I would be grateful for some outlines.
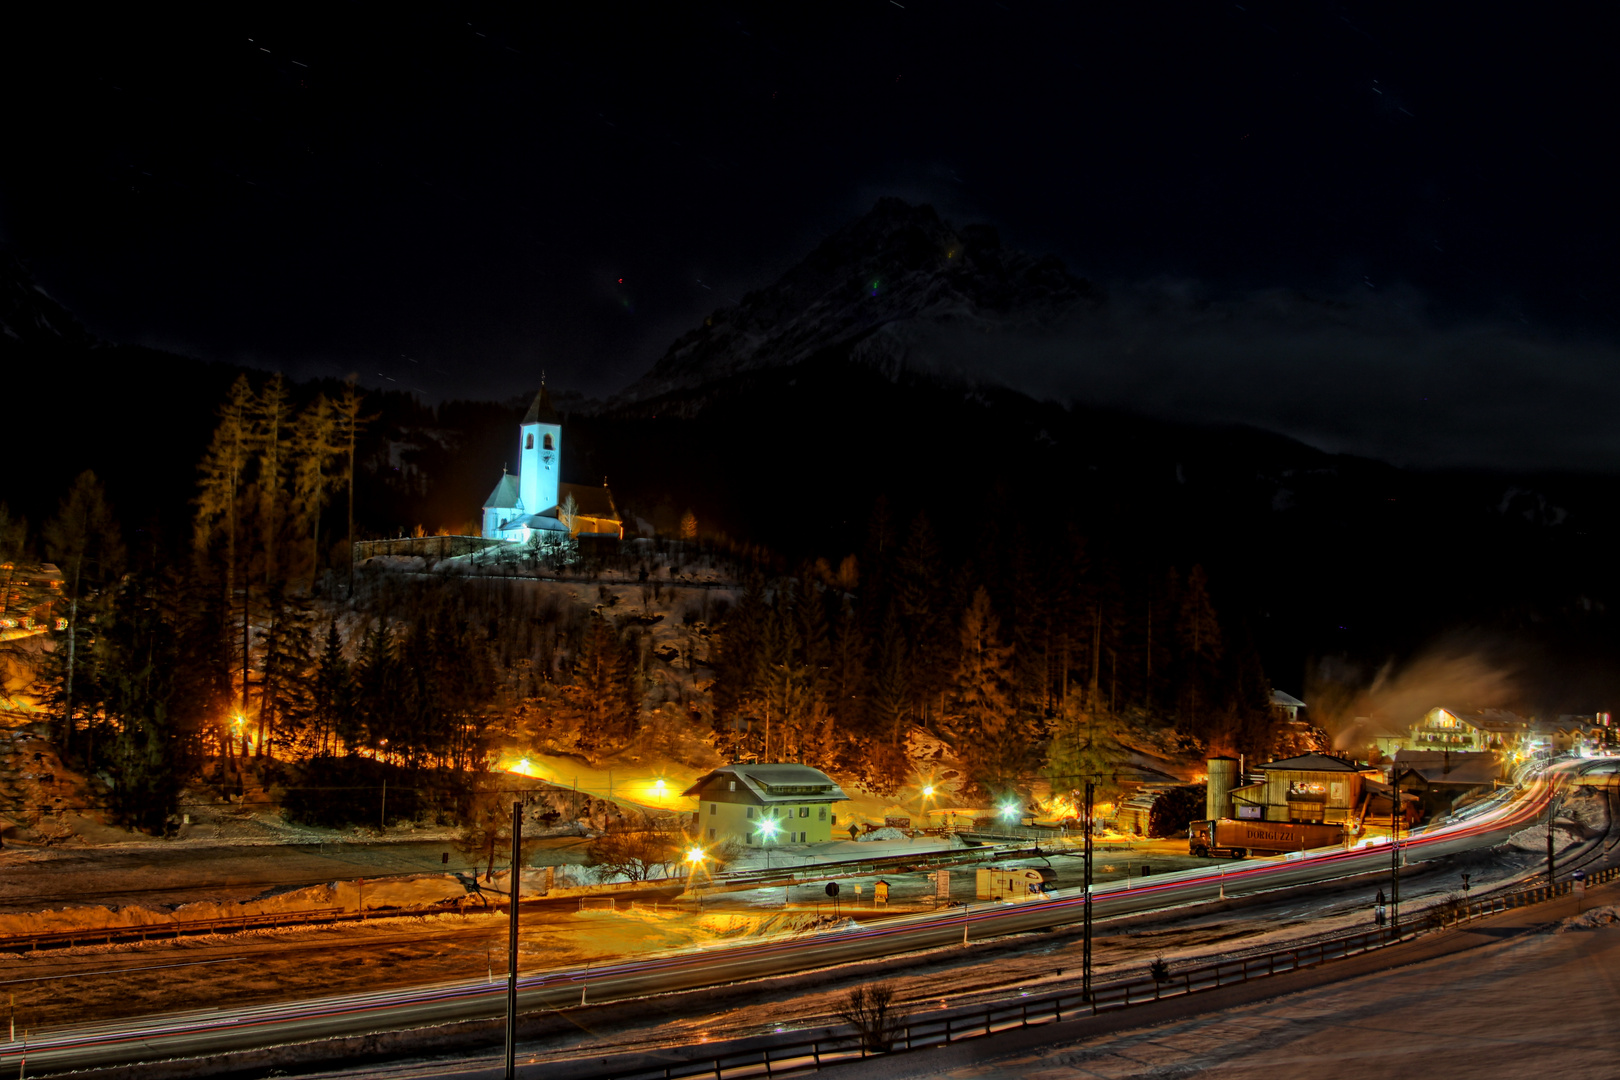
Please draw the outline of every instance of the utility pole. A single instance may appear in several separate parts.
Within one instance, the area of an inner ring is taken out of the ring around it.
[[[1549,798],[1547,824],[1547,873],[1549,890],[1554,883],[1555,879],[1555,847],[1553,826],[1559,800],[1557,794]]]
[[[1392,876],[1390,905],[1392,937],[1399,938],[1399,886],[1400,852],[1399,842],[1402,811],[1400,790],[1398,783],[1392,786],[1391,847],[1392,856],[1391,871]]]
[[[1093,861],[1094,782],[1088,779],[1085,785],[1084,808],[1084,848],[1083,959],[1083,979],[1082,992],[1084,1001],[1091,1002],[1092,948],[1093,915],[1092,909]]]
[[[511,830],[512,840],[511,873],[509,892],[509,936],[508,959],[507,1016],[505,1043],[505,1080],[515,1080],[515,1030],[517,1014],[517,985],[519,906],[521,873],[521,839],[522,801],[515,801],[512,810]]]

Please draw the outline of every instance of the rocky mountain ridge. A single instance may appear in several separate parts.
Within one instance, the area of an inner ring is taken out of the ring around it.
[[[948,364],[932,346],[945,335],[1044,334],[1099,308],[1104,300],[1098,287],[1069,273],[1055,256],[1035,257],[1003,245],[992,226],[951,227],[931,206],[914,206],[896,198],[883,198],[865,215],[831,235],[773,284],[744,296],[739,305],[715,310],[697,327],[677,339],[650,371],[620,395],[612,407],[629,412],[654,399],[687,397],[705,384],[768,368],[783,368],[827,358],[852,361],[892,376],[905,369],[939,370]]]

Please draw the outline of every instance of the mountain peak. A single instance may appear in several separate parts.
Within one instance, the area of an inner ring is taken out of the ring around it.
[[[737,305],[716,310],[698,327],[679,337],[648,374],[624,392],[625,401],[642,401],[756,369],[786,367],[819,358],[846,359],[892,372],[929,359],[921,354],[940,331],[984,333],[1049,329],[1075,312],[1095,308],[1102,298],[1093,284],[1070,274],[1054,256],[1036,257],[1003,246],[995,229],[985,224],[952,228],[932,207],[885,196],[864,216],[833,233],[772,285],[746,295]]]

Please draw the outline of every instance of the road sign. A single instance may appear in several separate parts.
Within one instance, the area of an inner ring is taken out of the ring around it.
[[[834,882],[828,882],[825,887],[825,891],[826,895],[832,898],[836,898],[840,892],[840,887],[838,883]]]

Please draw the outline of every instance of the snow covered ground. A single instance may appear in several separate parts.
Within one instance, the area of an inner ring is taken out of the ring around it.
[[[1199,1076],[1219,1080],[1259,1080],[1330,1075],[1336,1080],[1385,1080],[1392,1076],[1510,1080],[1543,1073],[1564,1080],[1595,1080],[1620,1076],[1620,1054],[1611,1033],[1620,1008],[1620,931],[1612,905],[1555,920],[1541,932],[1529,931],[1462,952],[1247,1005],[1187,1017],[1181,1020],[1002,1056],[963,1067],[927,1069],[927,1075],[959,1080],[1092,1080]],[[860,1078],[920,1075],[902,1057],[852,1070]]]

